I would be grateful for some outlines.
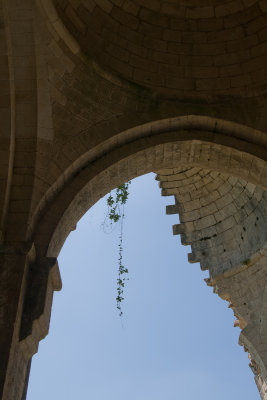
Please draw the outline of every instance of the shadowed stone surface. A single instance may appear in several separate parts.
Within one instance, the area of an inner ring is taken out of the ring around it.
[[[240,342],[250,354],[251,364],[262,399],[267,399],[266,287],[266,237],[267,141],[266,72],[267,0],[201,1],[127,0],[0,0],[0,63],[1,69],[0,122],[0,347],[0,398],[4,400],[24,400],[31,357],[38,348],[38,343],[48,332],[53,290],[60,290],[60,279],[56,258],[69,233],[88,209],[100,198],[119,184],[148,172],[156,171],[164,195],[174,195],[175,203],[167,208],[167,213],[180,213],[180,224],[174,225],[174,234],[180,234],[182,243],[192,245],[189,262],[200,262],[201,268],[209,270],[210,278],[207,282],[224,299],[228,300],[237,317],[236,325],[242,328]]]

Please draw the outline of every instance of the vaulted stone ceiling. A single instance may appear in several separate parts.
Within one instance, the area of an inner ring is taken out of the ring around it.
[[[178,92],[189,96],[194,93],[200,96],[206,94],[255,96],[265,91],[267,61],[265,56],[266,48],[267,1],[263,0],[235,0],[231,1],[211,0],[192,0],[188,1],[154,0],[55,0],[55,5],[60,17],[70,32],[76,39],[86,55],[93,58],[102,66],[135,83],[173,94]]]
[[[0,291],[2,295],[0,351],[0,398],[5,392],[3,399],[21,400],[28,371],[28,362],[48,328],[52,291],[59,288],[52,270],[56,265],[56,258],[68,234],[88,208],[113,187],[147,172],[157,171],[164,194],[175,196],[175,205],[168,207],[168,212],[180,213],[180,223],[174,227],[174,233],[181,233],[182,244],[191,244],[190,262],[200,262],[202,268],[210,271],[208,282],[219,295],[233,304],[242,331],[240,341],[252,356],[252,365],[262,398],[267,400],[267,331],[266,196],[267,57],[267,0],[29,0],[0,0],[1,33],[0,38],[2,83],[0,115],[2,130],[0,141],[0,204],[1,216],[0,239],[2,245]],[[19,334],[25,320],[29,323],[32,333],[23,345]],[[40,288],[33,303],[32,288]],[[40,305],[37,316],[35,306],[27,308],[28,303]]]

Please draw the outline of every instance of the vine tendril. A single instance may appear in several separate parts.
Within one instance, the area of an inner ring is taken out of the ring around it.
[[[130,279],[125,277],[128,273],[128,269],[123,265],[123,221],[125,217],[124,211],[124,207],[128,199],[129,193],[129,185],[132,181],[129,181],[115,188],[115,193],[111,191],[107,200],[107,205],[108,209],[107,214],[105,220],[103,224],[103,230],[106,226],[106,219],[108,218],[110,222],[109,226],[112,232],[113,224],[120,221],[119,247],[118,264],[117,290],[116,302],[116,306],[119,312],[119,316],[122,317],[123,313],[121,306],[122,301],[124,300],[123,293],[124,293],[125,281]]]

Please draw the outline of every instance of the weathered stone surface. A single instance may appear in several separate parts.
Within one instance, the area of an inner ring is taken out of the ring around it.
[[[180,224],[174,225],[174,234],[180,234],[182,243],[192,245],[189,262],[201,262],[201,268],[210,270],[209,284],[223,297],[233,302],[242,331],[241,340],[251,355],[251,363],[262,398],[266,399],[266,384],[265,335],[257,319],[265,312],[257,305],[267,303],[262,287],[265,275],[267,160],[266,64],[266,4],[263,0],[245,1],[190,0],[177,3],[166,0],[85,0],[0,0],[0,68],[1,72],[0,119],[0,272],[1,324],[0,397],[6,400],[24,400],[31,355],[38,349],[38,341],[47,333],[53,291],[60,287],[55,260],[66,238],[83,214],[100,198],[119,184],[145,173],[156,171],[162,187],[162,195],[175,195],[175,204],[168,207],[167,213],[180,213]],[[233,291],[234,286],[245,297],[249,308],[244,309]],[[263,348],[251,337],[262,338]]]
[[[176,168],[158,172],[157,178],[164,194],[174,195],[176,205],[171,207],[179,212],[180,225],[175,225],[174,234],[181,233],[182,244],[191,244],[195,261],[199,261],[203,269],[209,269],[212,278],[225,274],[230,270],[246,263],[263,248],[267,240],[267,192],[261,188],[243,180],[209,170],[192,167],[181,167],[180,171]]]
[[[266,316],[267,302],[267,214],[267,192],[261,188],[244,180],[209,170],[192,167],[181,167],[173,169],[158,171],[157,178],[164,194],[174,195],[175,205],[167,206],[167,212],[178,213],[181,223],[173,226],[173,234],[181,234],[181,244],[191,245],[192,251],[188,256],[189,262],[199,262],[202,270],[209,270],[210,278],[206,280],[207,284],[214,287],[214,291],[227,301],[237,317],[234,326],[238,326],[242,329],[239,342],[249,354],[251,368],[255,375],[255,380],[260,392],[262,399],[266,399],[267,365],[267,321]]]

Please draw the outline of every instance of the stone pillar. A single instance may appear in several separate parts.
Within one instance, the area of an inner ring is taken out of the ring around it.
[[[14,348],[18,337],[18,333],[22,311],[23,300],[25,289],[27,269],[28,259],[27,255],[22,253],[18,254],[11,252],[9,253],[2,253],[0,256],[0,330],[0,351],[1,355],[0,362],[0,397],[2,400],[5,391],[7,380],[13,385],[18,385],[15,382],[14,377],[9,376],[10,365],[12,364],[14,357]]]
[[[53,294],[54,290],[60,290],[61,286],[61,282],[56,258],[48,258],[36,259],[33,245],[29,251],[14,251],[16,250],[2,251],[0,258],[0,352],[1,356],[0,361],[0,400],[21,400],[26,397],[26,391],[31,358],[37,351],[39,341],[45,337],[48,331]]]

